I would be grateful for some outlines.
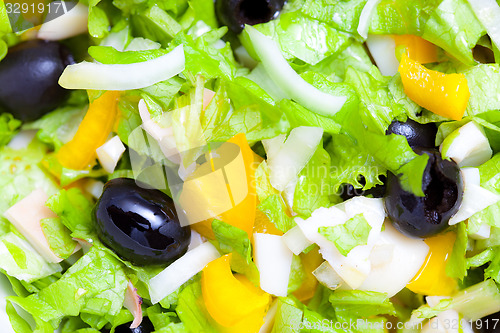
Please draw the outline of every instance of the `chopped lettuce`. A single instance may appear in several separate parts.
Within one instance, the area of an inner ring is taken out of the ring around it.
[[[386,294],[377,292],[354,290],[340,290],[332,293],[329,297],[329,301],[335,310],[335,313],[339,321],[349,321],[349,318],[365,318],[370,316],[385,315],[397,315],[394,306]]]
[[[342,255],[347,256],[350,251],[355,247],[359,245],[366,245],[371,228],[370,226],[362,214],[358,214],[343,224],[332,227],[320,227],[318,232],[330,241],[334,243],[336,247]]]
[[[480,37],[485,34],[485,30],[475,16],[466,0],[444,0],[439,5],[430,15],[425,25],[422,37],[439,46],[463,63],[471,65],[475,64],[472,53],[472,49],[477,43]]]
[[[247,233],[243,230],[219,220],[215,219],[212,223],[212,229],[215,235],[215,239],[218,241],[218,245],[220,249],[223,253],[229,253],[233,252],[237,253],[249,263],[251,262],[252,258],[252,249],[250,240]]]
[[[38,292],[27,297],[10,297],[9,300],[21,307],[33,316],[39,327],[49,324],[55,329],[65,316],[77,316],[81,313],[93,315],[98,315],[102,318],[111,318],[119,313],[123,304],[127,280],[121,263],[110,255],[92,246],[89,252],[68,269],[59,280],[51,284]],[[101,329],[103,325],[99,325],[93,328]]]
[[[50,248],[54,254],[60,258],[65,259],[72,255],[76,248],[77,244],[72,238],[69,231],[62,223],[59,218],[48,218],[46,219],[42,219],[40,223],[41,223],[42,230],[49,244]]]
[[[21,121],[14,118],[11,114],[7,113],[2,113],[0,116],[0,147],[1,147],[7,144],[17,132],[17,129],[21,126]]]
[[[455,243],[451,254],[447,261],[446,268],[446,274],[452,278],[463,279],[467,274],[467,263],[466,259],[467,241],[468,241],[467,234],[467,227],[464,222],[457,224],[456,231],[457,235]]]
[[[268,218],[275,226],[275,227],[283,232],[286,232],[295,226],[295,223],[292,217],[288,216],[286,212],[287,208],[281,196],[277,194],[273,194],[268,196],[265,200],[258,205],[258,209],[264,213],[265,213]]]

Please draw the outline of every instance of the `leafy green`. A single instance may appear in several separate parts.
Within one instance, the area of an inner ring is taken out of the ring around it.
[[[318,232],[330,241],[334,243],[337,248],[342,255],[347,256],[350,251],[355,247],[359,245],[366,245],[371,227],[362,214],[358,214],[343,224],[332,227],[320,227]]]
[[[357,27],[359,23],[359,17],[363,8],[367,0],[340,1],[334,0],[305,0],[301,7],[301,11],[305,14],[320,21],[330,24],[334,28],[345,32],[357,34]]]
[[[265,200],[258,205],[258,209],[264,213],[265,213],[268,218],[275,226],[275,227],[283,232],[286,232],[295,226],[295,222],[291,217],[287,215],[286,211],[286,207],[281,196],[277,194],[273,194],[268,196]]]
[[[166,11],[155,4],[135,15],[133,15],[131,20],[134,30],[139,31],[142,37],[161,43],[165,47],[167,46],[169,41],[177,35],[182,29],[181,25]]]
[[[19,305],[33,316],[38,325],[45,325],[49,322],[55,329],[64,316],[76,316],[83,313],[109,318],[117,315],[122,307],[127,283],[127,278],[120,262],[111,256],[93,246],[89,252],[80,259],[66,271],[60,279],[38,292],[27,297],[9,297],[11,301]]]
[[[93,204],[83,195],[79,189],[75,188],[72,188],[68,190],[62,190],[48,199],[47,205],[53,212],[57,214],[64,226],[71,231],[71,236],[74,238],[79,238],[91,241],[95,236],[93,233],[94,228],[92,220],[92,212]]]
[[[0,116],[0,147],[6,145],[12,138],[17,132],[17,129],[21,126],[21,121],[14,118],[11,114],[7,113],[2,113]]]
[[[62,267],[58,264],[49,263],[33,249],[27,241],[11,232],[0,236],[0,270],[10,276],[29,283],[51,275],[61,271]]]
[[[71,140],[75,133],[84,115],[86,108],[82,107],[67,106],[55,110],[45,115],[36,121],[23,126],[24,129],[38,129],[37,138],[41,141],[52,146],[56,151],[65,143]]]
[[[349,34],[337,30],[329,24],[316,20],[298,11],[293,12],[284,13],[277,19],[264,24],[255,26],[259,30],[265,34],[269,34],[280,46],[284,56],[288,59],[295,57],[313,66],[327,57],[338,53],[344,49],[349,43],[351,38]]]
[[[108,30],[110,25],[109,19],[107,15],[105,10],[96,6],[89,6],[88,27],[89,33],[92,37],[99,38],[104,38],[108,34]]]
[[[91,56],[97,61],[101,63],[108,64],[126,64],[142,62],[158,58],[159,57],[168,53],[165,49],[158,49],[138,51],[118,51],[114,48],[110,46],[91,46],[88,51]]]
[[[302,260],[299,256],[293,255],[292,260],[291,269],[289,278],[288,287],[287,293],[290,294],[294,292],[301,287],[302,284],[306,278],[306,273]]]
[[[466,110],[466,114],[470,116],[477,115],[488,111],[499,110],[500,108],[500,100],[496,97],[500,87],[500,64],[480,64],[469,69],[463,72],[467,79],[468,86],[471,94]]]
[[[301,309],[297,308],[292,299],[284,298],[279,298],[278,300],[277,309],[274,326],[273,325],[272,333],[296,333],[300,332],[301,325],[302,321],[303,312]]]
[[[61,223],[60,218],[49,218],[43,219],[40,222],[43,232],[49,244],[50,248],[54,254],[60,258],[65,259],[72,255],[77,245],[77,244],[72,238],[68,229]]]
[[[451,254],[449,258],[446,265],[446,274],[453,278],[463,279],[467,274],[467,268],[466,255],[468,237],[467,236],[467,227],[464,222],[457,224],[457,237]]]
[[[431,14],[425,25],[422,37],[441,47],[453,56],[462,62],[471,65],[475,64],[472,54],[472,49],[476,44],[485,31],[481,24],[475,16],[466,0],[444,0],[439,5]]]
[[[320,146],[316,151],[303,170],[299,173],[294,193],[293,210],[299,214],[305,216],[309,216],[315,210],[320,207],[327,207],[330,203],[329,195],[332,194],[333,190],[329,176],[331,167],[331,158],[327,151]]]
[[[377,292],[354,290],[339,290],[332,293],[329,298],[330,303],[334,307],[337,318],[341,321],[349,321],[349,319],[360,317],[361,318],[384,314],[391,315],[395,315],[396,313],[394,306],[386,294]]]
[[[369,32],[377,34],[406,34],[421,35],[430,13],[440,1],[434,0],[418,0],[402,1],[382,0],[373,12],[370,22]]]
[[[247,233],[243,230],[219,220],[215,219],[212,223],[212,229],[215,235],[215,239],[219,242],[219,247],[224,253],[228,253],[235,252],[239,254],[246,259],[247,263],[250,263],[252,259],[252,249],[250,240]]]

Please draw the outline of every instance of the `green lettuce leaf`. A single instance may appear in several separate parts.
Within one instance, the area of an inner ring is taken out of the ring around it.
[[[318,232],[330,241],[334,243],[336,247],[342,255],[347,256],[350,251],[355,247],[359,245],[366,245],[371,227],[362,214],[358,214],[341,225],[339,225],[332,227],[320,227]]]
[[[281,196],[277,194],[273,194],[268,196],[265,200],[258,205],[258,209],[264,213],[265,213],[268,218],[275,226],[275,227],[283,232],[286,232],[295,226],[295,222],[291,217],[287,215],[286,211],[286,207]]]
[[[451,254],[447,262],[446,267],[446,274],[452,278],[463,279],[467,274],[467,267],[466,254],[468,238],[467,235],[467,227],[464,222],[457,225],[457,237]]]
[[[421,35],[423,31],[430,12],[435,8],[439,2],[438,0],[418,0],[402,1],[382,0],[377,6],[373,12],[370,22],[369,32],[376,34],[406,34]]]
[[[155,59],[159,57],[168,53],[165,49],[158,49],[138,51],[118,51],[114,48],[110,46],[91,46],[88,51],[91,56],[97,61],[104,64],[126,64],[142,62]]]
[[[58,264],[48,263],[43,257],[38,254],[28,242],[19,236],[11,232],[0,236],[0,270],[6,274],[19,280],[30,283],[61,271],[62,267]]]
[[[337,318],[341,321],[349,321],[349,319],[358,318],[363,318],[380,315],[396,315],[396,311],[392,303],[386,294],[377,292],[354,290],[339,290],[332,293],[329,298],[330,303],[334,307]]]
[[[485,30],[475,16],[466,0],[444,0],[439,5],[431,14],[425,25],[422,37],[431,42],[439,46],[463,63],[471,65],[475,64],[472,53],[472,49],[477,43],[480,37],[485,34]]]
[[[65,143],[71,140],[83,118],[86,111],[85,107],[66,106],[55,110],[45,115],[41,118],[33,122],[23,126],[24,129],[37,129],[38,131],[36,136],[40,141],[53,147],[56,151]]]
[[[334,193],[333,188],[331,184],[331,180],[329,176],[331,168],[331,158],[327,151],[321,147],[319,147],[305,167],[298,175],[294,195],[293,210],[299,214],[305,216],[310,216],[313,211],[320,207],[328,207],[330,204],[329,196]]]
[[[43,232],[49,244],[50,248],[54,254],[60,258],[65,259],[72,255],[77,245],[77,244],[72,238],[69,231],[62,223],[59,218],[49,218],[43,219],[40,222]]]
[[[252,259],[252,248],[250,240],[247,233],[243,230],[221,221],[215,219],[212,223],[212,229],[215,235],[215,238],[218,242],[219,247],[223,253],[229,253],[233,252],[237,253],[243,257],[249,264]]]
[[[33,316],[38,325],[49,323],[56,329],[64,316],[77,316],[81,313],[96,315],[103,317],[114,317],[122,309],[126,286],[128,281],[122,266],[120,262],[111,256],[93,246],[89,252],[68,269],[59,280],[51,284],[37,293],[24,298],[20,297],[12,297],[8,299],[17,304]]]
[[[139,32],[142,37],[149,39],[162,44],[163,47],[167,47],[168,44],[182,29],[181,25],[165,10],[156,4],[155,4],[131,17],[132,26],[135,31]]]
[[[343,50],[350,42],[351,36],[344,32],[339,31],[330,25],[326,23],[316,20],[298,11],[293,12],[284,13],[277,19],[264,24],[255,26],[260,31],[276,40],[280,46],[284,56],[288,59],[296,58],[310,65],[314,65],[329,56],[337,54]]]
[[[286,298],[279,298],[278,300],[277,309],[274,326],[271,332],[274,333],[296,333],[300,332],[303,314],[303,311],[296,306],[293,300]]]
[[[0,147],[6,145],[12,138],[17,132],[17,129],[21,126],[21,121],[14,118],[11,114],[7,113],[2,113],[0,116]]]
[[[92,219],[92,213],[93,203],[88,200],[78,188],[72,188],[68,190],[62,190],[48,199],[47,205],[53,212],[57,214],[64,226],[71,231],[71,237],[84,239],[90,241],[94,238],[96,238],[94,234],[94,227]]]

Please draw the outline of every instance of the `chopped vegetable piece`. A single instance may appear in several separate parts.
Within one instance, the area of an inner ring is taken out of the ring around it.
[[[231,271],[230,262],[232,255],[228,254],[208,264],[203,270],[201,279],[203,298],[207,309],[210,314],[217,322],[223,326],[228,327],[234,326],[247,317],[256,315],[260,318],[260,322],[255,323],[257,329],[263,322],[264,316],[270,302],[270,295],[257,288],[243,275],[236,275],[235,277]]]
[[[87,168],[95,161],[96,155],[96,149],[103,145],[111,132],[114,124],[117,112],[117,104],[120,93],[115,91],[107,91],[91,103],[87,112],[72,140],[60,148],[57,156],[60,163],[67,168],[77,170],[82,170]]]
[[[438,61],[437,46],[426,40],[421,37],[414,35],[394,35],[393,37],[396,43],[396,48],[402,46],[406,47],[406,52],[408,57],[422,64],[437,62]]]
[[[456,280],[451,278],[446,275],[446,263],[452,252],[456,237],[455,232],[449,232],[428,238],[424,241],[429,247],[429,252],[425,261],[419,271],[412,280],[408,283],[407,288],[414,292],[426,295],[441,296],[450,296],[454,294],[457,288],[457,284]]]
[[[463,74],[446,74],[431,70],[426,68],[403,53],[399,69],[405,92],[414,102],[436,114],[455,120],[461,120],[467,106],[470,95],[467,80]]]

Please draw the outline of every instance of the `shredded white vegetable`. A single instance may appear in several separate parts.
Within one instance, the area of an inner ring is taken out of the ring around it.
[[[184,70],[185,66],[184,46],[180,45],[167,54],[154,59],[143,62],[127,64],[105,64],[86,62],[86,61],[73,65],[67,66],[59,80],[59,84],[66,89],[114,90],[130,90],[143,88],[168,79],[178,74]]]
[[[357,31],[359,35],[365,39],[367,38],[370,21],[374,8],[379,4],[380,0],[368,0],[363,9],[360,15]]]
[[[292,68],[283,56],[276,42],[270,38],[264,35],[251,26],[246,26],[245,29],[250,37],[252,44],[264,67],[271,78],[282,90],[294,100],[316,113],[325,116],[331,116],[340,110],[347,100],[346,96],[334,96],[319,90],[300,77]]]

